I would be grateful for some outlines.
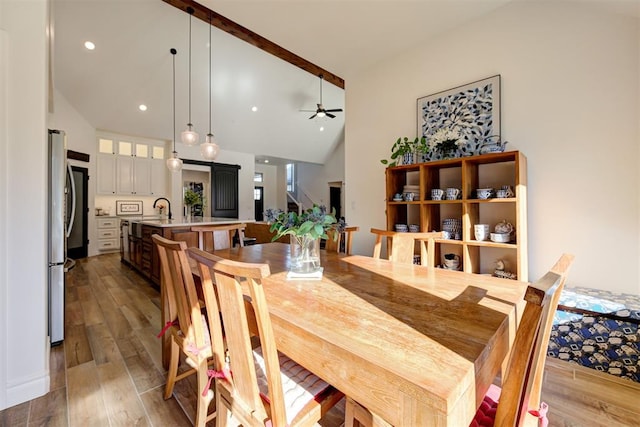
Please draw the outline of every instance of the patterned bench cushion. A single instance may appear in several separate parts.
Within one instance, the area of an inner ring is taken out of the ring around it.
[[[640,383],[640,296],[636,295],[613,293],[608,291],[585,288],[573,288],[563,291],[554,320],[548,351],[549,356],[575,363]]]

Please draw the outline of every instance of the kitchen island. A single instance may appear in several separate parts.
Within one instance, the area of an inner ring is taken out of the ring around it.
[[[151,217],[132,217],[122,218],[122,233],[121,258],[122,262],[137,270],[141,275],[151,281],[153,285],[159,288],[161,283],[160,270],[160,263],[156,248],[151,239],[152,234],[158,234],[170,240],[185,241],[188,247],[198,247],[198,233],[191,231],[191,226],[216,225],[223,225],[254,222],[254,220],[243,220],[235,218],[206,217],[178,218],[169,219],[153,216]],[[205,246],[212,243],[205,240]]]

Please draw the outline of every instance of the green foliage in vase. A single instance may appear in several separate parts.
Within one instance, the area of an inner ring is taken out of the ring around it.
[[[309,236],[313,239],[322,238],[328,238],[326,231],[334,226],[336,222],[335,213],[335,209],[329,214],[325,206],[314,205],[313,208],[308,209],[299,215],[295,212],[283,212],[279,214],[271,225],[270,232],[277,232],[271,241],[275,241],[285,235],[290,235],[298,239],[305,236]]]
[[[188,206],[203,204],[200,194],[190,189],[187,189],[184,194],[184,204]]]

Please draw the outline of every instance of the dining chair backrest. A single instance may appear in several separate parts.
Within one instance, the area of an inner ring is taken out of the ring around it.
[[[230,248],[234,246],[234,236],[238,235],[238,240],[240,247],[244,246],[244,229],[246,228],[246,224],[242,223],[236,224],[214,225],[191,226],[190,231],[198,233],[198,248],[206,251],[210,251]]]
[[[177,319],[183,333],[194,341],[204,344],[204,333],[198,321],[192,322],[190,306],[196,307],[198,318],[200,314],[200,308],[193,278],[190,270],[186,253],[187,246],[185,242],[169,240],[156,234],[152,238],[157,247],[167,304],[169,312],[167,318],[169,322]]]
[[[359,227],[355,226],[348,226],[341,232],[335,229],[331,229],[327,231],[328,238],[325,244],[325,250],[333,252],[341,252],[341,248],[344,247],[344,254],[351,254],[351,250],[352,244],[353,233],[359,231]],[[342,244],[344,239],[344,245]]]
[[[231,416],[234,420],[233,425],[282,427],[287,426],[305,426],[312,425],[340,400],[344,395],[278,351],[262,282],[270,275],[269,264],[246,263],[227,260],[195,248],[189,248],[189,255],[197,262],[201,277],[210,282],[212,272],[217,292],[220,311],[225,328],[225,337],[228,354],[230,374],[216,382],[216,408],[221,426],[225,425]],[[259,344],[256,348],[256,337]]]
[[[186,253],[187,243],[183,241],[174,241],[154,234],[152,238],[156,246],[160,261],[162,281],[161,290],[161,300],[166,308],[165,317],[168,321],[160,335],[169,334],[170,356],[164,395],[165,400],[170,398],[173,392],[175,383],[191,375],[196,373],[198,390],[196,405],[195,427],[202,427],[215,416],[215,410],[210,416],[206,415],[214,393],[209,389],[209,362],[214,354],[214,348],[218,349],[218,356],[215,369],[221,369],[223,360],[219,353],[224,352],[222,330],[214,288],[210,281],[202,280],[202,292],[205,316],[195,285],[189,260]],[[181,352],[192,369],[178,373]]]
[[[558,301],[566,280],[567,271],[573,260],[573,255],[564,254],[552,269],[536,282],[529,285],[524,296],[526,303],[516,334],[506,372],[504,378],[495,417],[495,426],[518,426],[525,425],[529,410],[537,410],[540,406],[540,392],[545,360],[554,313],[557,307]]]
[[[191,247],[188,254],[198,262],[200,274],[213,271],[219,302],[219,306],[226,332],[226,342],[231,362],[232,377],[227,379],[229,386],[226,390],[226,399],[234,402],[233,416],[244,425],[260,425],[257,420],[273,419],[273,425],[282,425],[286,424],[278,358],[266,301],[260,281],[270,274],[269,266],[265,264],[253,264],[234,262]],[[250,326],[247,320],[255,317],[258,326],[262,350],[264,357],[269,385],[270,413],[263,403],[258,385],[258,379],[253,358]],[[247,312],[240,277],[245,278],[254,312]]]
[[[425,265],[431,267],[435,267],[435,240],[442,237],[442,232],[396,232],[371,228],[371,232],[377,237],[374,245],[373,258],[381,258],[382,240],[386,237],[386,246],[388,259],[393,262],[404,263],[413,263],[415,252],[415,245],[418,241],[420,245],[420,253],[421,265]]]

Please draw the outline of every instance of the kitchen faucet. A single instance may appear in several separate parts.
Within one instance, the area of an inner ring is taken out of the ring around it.
[[[172,219],[171,203],[168,199],[164,197],[160,197],[155,200],[153,204],[153,208],[156,208],[156,205],[159,200],[165,200],[168,204],[168,218],[169,220]]]

